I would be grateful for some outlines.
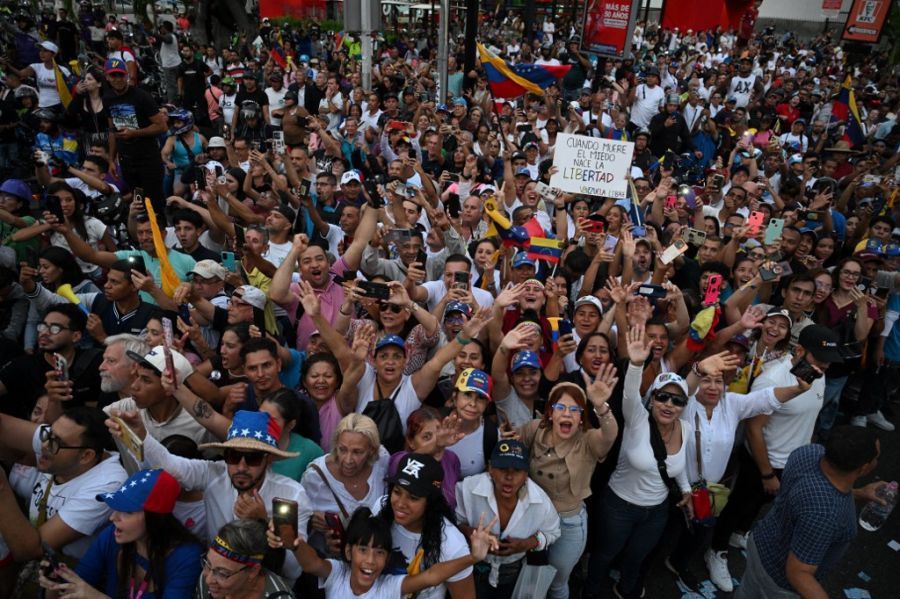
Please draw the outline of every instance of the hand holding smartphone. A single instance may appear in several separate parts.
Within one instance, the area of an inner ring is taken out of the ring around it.
[[[285,547],[291,550],[298,535],[298,503],[293,500],[278,498],[273,498],[272,503],[272,508],[273,522],[276,532],[282,541]]]

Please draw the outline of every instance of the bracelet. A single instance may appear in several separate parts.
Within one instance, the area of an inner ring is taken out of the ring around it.
[[[699,378],[706,376],[699,368],[699,362],[694,362],[694,363],[691,368],[691,372],[696,376]]]
[[[464,346],[469,344],[472,340],[468,338],[464,337],[463,338],[462,332],[460,332],[455,336],[455,340]]]
[[[761,478],[763,480],[770,480],[776,478],[776,473],[773,471],[765,475],[762,475]]]
[[[341,314],[345,316],[351,316],[352,314],[352,308],[350,312],[344,312],[343,309],[341,309],[339,308],[340,315]]]
[[[542,551],[546,546],[546,538],[541,531],[537,531],[533,536],[537,541],[537,545],[535,548],[528,550],[533,552]]]

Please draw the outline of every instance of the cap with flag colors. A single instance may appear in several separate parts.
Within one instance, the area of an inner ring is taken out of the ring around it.
[[[113,510],[119,512],[133,513],[143,511],[161,514],[172,513],[177,499],[181,491],[180,485],[174,477],[164,470],[160,469],[138,471],[126,480],[119,489],[111,493],[97,494],[96,499],[107,504]]]
[[[518,64],[512,65],[489,51],[485,46],[480,43],[478,45],[481,63],[485,70],[492,93],[495,98],[516,98],[527,93],[533,93],[537,95],[543,95],[545,89],[566,75],[571,68],[571,65],[558,65]]]

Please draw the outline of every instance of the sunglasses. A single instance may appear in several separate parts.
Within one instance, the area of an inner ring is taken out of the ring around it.
[[[404,308],[400,305],[386,302],[379,302],[379,309],[382,311],[390,311],[396,314],[398,314],[402,312]]]
[[[660,403],[665,403],[670,402],[677,407],[682,407],[686,406],[688,399],[682,395],[661,391],[659,391],[654,394],[653,399]]]
[[[254,467],[260,466],[264,461],[267,455],[265,452],[246,452],[230,449],[226,449],[224,453],[224,461],[229,465],[238,465],[243,460],[247,466]]]

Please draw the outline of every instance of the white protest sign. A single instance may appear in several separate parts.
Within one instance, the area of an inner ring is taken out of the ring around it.
[[[627,197],[628,183],[626,177],[630,170],[634,146],[632,142],[618,141],[585,136],[559,133],[557,137],[553,165],[559,170],[551,177],[550,185],[567,192],[620,199]]]

